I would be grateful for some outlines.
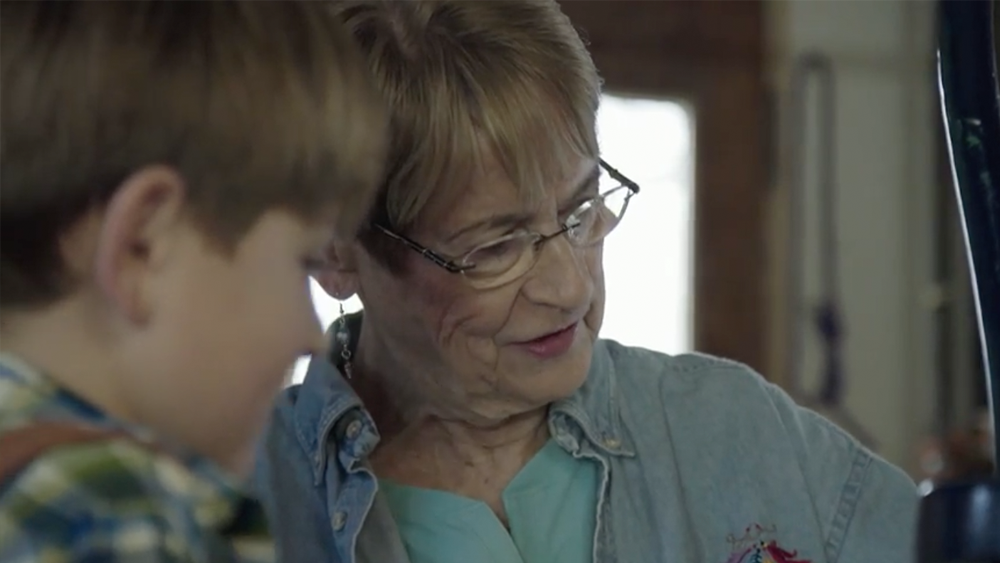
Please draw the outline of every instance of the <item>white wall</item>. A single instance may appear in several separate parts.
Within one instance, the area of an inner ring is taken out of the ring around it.
[[[927,301],[932,288],[932,197],[937,182],[935,136],[939,134],[934,63],[934,3],[905,0],[778,0],[769,6],[768,35],[772,40],[773,79],[779,102],[778,120],[783,129],[788,123],[788,73],[795,56],[816,50],[831,56],[836,72],[838,221],[840,233],[840,283],[846,333],[847,410],[873,435],[879,453],[913,471],[917,444],[931,429],[934,355],[932,313]],[[788,161],[784,157],[772,207],[775,249],[784,249]],[[781,256],[775,256],[776,341],[771,364],[780,366],[788,326],[781,326],[783,285]],[[807,300],[816,297],[815,208],[807,215],[806,228],[812,231],[805,244],[814,251],[804,265],[808,279]],[[814,389],[820,356],[814,329],[808,329],[804,384]],[[806,161],[816,163],[814,147],[809,147]],[[779,370],[778,381],[788,377]]]

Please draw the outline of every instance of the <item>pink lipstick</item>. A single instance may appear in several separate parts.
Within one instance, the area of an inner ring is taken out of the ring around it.
[[[563,329],[532,340],[519,343],[526,351],[539,358],[544,359],[553,358],[564,354],[572,347],[579,322],[576,322],[571,325]]]

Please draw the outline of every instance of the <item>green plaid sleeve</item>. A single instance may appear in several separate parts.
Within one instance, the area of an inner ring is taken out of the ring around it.
[[[181,466],[165,467],[165,462],[141,447],[124,440],[62,447],[54,450],[32,464],[0,493],[0,561],[11,563],[107,562],[111,563],[236,562],[273,562],[273,549],[269,541],[225,540],[211,528],[220,521],[227,501],[204,502],[206,497],[193,494],[198,481],[187,477]]]

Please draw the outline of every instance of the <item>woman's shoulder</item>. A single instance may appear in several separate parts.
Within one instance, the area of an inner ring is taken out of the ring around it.
[[[746,364],[702,354],[670,355],[602,340],[595,351],[595,368],[590,377],[605,381],[603,385],[592,385],[596,389],[610,390],[605,400],[615,404],[623,425],[642,443],[646,437],[652,447],[657,440],[668,439],[679,449],[712,447],[727,452],[740,451],[765,458],[797,459],[800,467],[816,480],[829,479],[831,488],[843,483],[844,473],[859,465],[887,472],[890,480],[913,493],[913,482],[898,469],[877,456],[841,427],[811,409],[801,406],[781,387],[769,381]],[[589,397],[591,405],[597,397]]]
[[[593,375],[614,377],[616,386],[624,393],[635,393],[647,396],[652,393],[662,396],[668,395],[672,396],[681,395],[689,399],[694,395],[717,400],[737,400],[745,397],[748,393],[752,396],[770,396],[775,390],[774,386],[752,368],[740,362],[696,352],[673,355],[634,346],[628,346],[612,340],[601,339],[596,344],[594,358],[595,371],[606,373]]]
[[[809,550],[811,530],[819,530],[829,560],[906,561],[909,557],[917,500],[916,487],[904,473],[870,451],[849,434],[815,412],[798,405],[787,393],[744,364],[701,354],[670,355],[609,341],[597,342],[589,385],[594,395],[586,399],[593,412],[600,412],[600,399],[614,406],[624,445],[633,456],[623,463],[644,476],[637,483],[676,481],[682,483],[685,497],[722,499],[708,520],[698,525],[708,530],[719,524],[719,512],[736,519],[726,524],[739,527],[741,522],[767,521],[783,529],[788,542]],[[648,497],[669,502],[655,490],[636,491],[636,498]],[[879,538],[868,530],[879,530]]]
[[[721,439],[752,440],[758,444],[776,442],[793,445],[799,455],[808,455],[811,442],[822,435],[822,441],[836,447],[850,457],[863,448],[860,443],[841,428],[812,410],[800,406],[786,391],[743,363],[700,353],[670,355],[642,348],[626,346],[610,340],[601,340],[595,349],[593,377],[606,382],[592,387],[612,390],[623,417],[638,420],[651,420],[662,417],[669,426],[671,421],[697,429],[692,435],[699,440],[716,431]]]

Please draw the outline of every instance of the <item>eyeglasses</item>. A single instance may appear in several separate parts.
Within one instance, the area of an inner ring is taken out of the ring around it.
[[[458,258],[449,258],[425,247],[413,240],[379,224],[373,224],[374,228],[409,247],[440,267],[452,273],[462,274],[474,287],[481,289],[495,288],[513,281],[528,272],[537,261],[544,243],[564,233],[573,246],[584,247],[598,243],[618,226],[628,207],[630,199],[639,192],[640,186],[600,159],[601,174],[598,189],[600,195],[586,201],[577,207],[562,220],[560,229],[550,234],[521,230],[477,246]]]

